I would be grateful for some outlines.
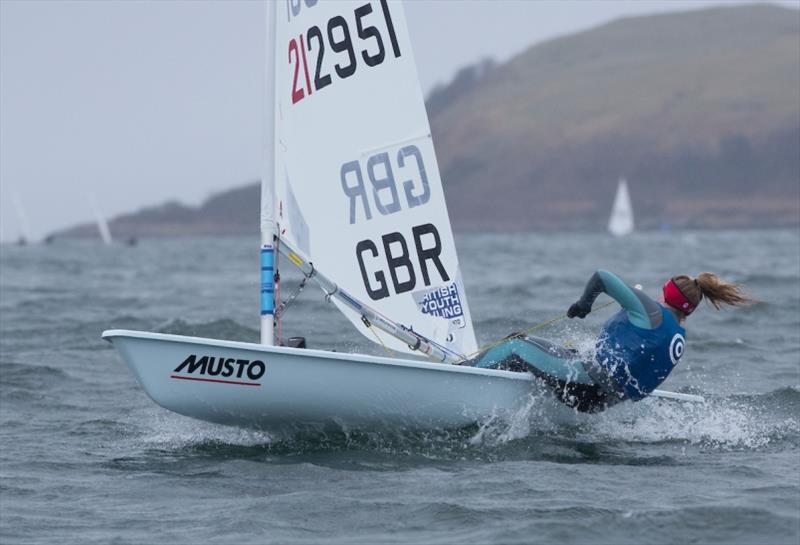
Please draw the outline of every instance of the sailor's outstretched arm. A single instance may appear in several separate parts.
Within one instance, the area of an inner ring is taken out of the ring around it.
[[[581,297],[575,304],[571,306],[568,312],[569,317],[585,317],[590,311],[595,300],[600,293],[605,293],[614,299],[627,311],[629,319],[634,326],[651,329],[660,325],[662,318],[661,311],[658,304],[640,290],[632,288],[611,272],[603,270],[597,270],[591,277]]]

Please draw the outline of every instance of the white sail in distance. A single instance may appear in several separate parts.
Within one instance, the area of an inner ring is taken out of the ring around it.
[[[292,0],[277,3],[275,59],[275,136],[274,189],[275,223],[280,237],[346,291],[380,313],[451,350],[463,354],[475,351],[476,344],[429,126],[402,5],[384,0],[328,2]],[[377,340],[358,315],[337,301],[340,309],[370,340]],[[413,353],[408,346],[383,334],[382,341],[393,349]]]
[[[631,200],[629,194],[626,180],[624,178],[619,181],[608,225],[608,231],[615,236],[623,236],[631,234],[634,230],[634,218]]]
[[[23,242],[32,242],[32,235],[29,224],[28,216],[24,207],[17,193],[12,191],[11,198],[17,216],[20,241]]]
[[[112,245],[112,237],[108,223],[105,217],[100,210],[95,197],[93,194],[89,194],[89,201],[95,216],[96,221],[99,233],[105,245]]]

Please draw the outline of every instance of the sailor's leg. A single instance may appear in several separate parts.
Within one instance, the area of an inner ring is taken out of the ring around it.
[[[616,399],[608,395],[602,387],[594,382],[585,369],[576,352],[559,346],[541,338],[525,337],[523,338],[511,338],[479,355],[471,364],[477,367],[530,372],[542,380],[553,392],[559,400],[571,407],[583,412],[598,412],[615,403]]]
[[[607,391],[598,384],[592,383],[567,382],[548,375],[533,373],[538,377],[550,388],[555,396],[564,404],[580,412],[595,413],[601,412],[622,400],[621,396]]]
[[[593,384],[593,381],[586,371],[577,351],[569,350],[539,337],[525,337],[523,341],[524,347],[520,349],[520,356],[528,362],[532,372],[538,375],[544,374],[562,381],[570,383],[576,383]]]
[[[489,349],[467,363],[475,367],[521,371],[532,371],[549,375],[568,382],[592,382],[576,353],[560,347],[542,339],[527,337],[512,337]]]
[[[469,362],[469,364],[475,367],[484,368],[514,370],[524,370],[513,368],[524,364],[518,355],[519,350],[524,341],[518,338],[510,338],[497,345],[492,347]]]

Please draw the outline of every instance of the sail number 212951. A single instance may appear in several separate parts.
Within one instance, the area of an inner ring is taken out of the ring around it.
[[[372,3],[367,3],[355,9],[349,22],[345,16],[339,15],[330,18],[323,28],[315,25],[311,27],[304,33],[290,39],[288,46],[288,63],[293,67],[291,97],[294,104],[334,83],[353,76],[360,66],[372,67],[382,64],[387,58],[387,40],[394,58],[399,58],[401,53],[387,0],[379,0],[386,36],[373,23],[377,22]],[[300,1],[287,0],[289,16],[300,13]],[[325,58],[330,55],[334,56],[332,70],[330,60],[326,63]],[[315,6],[317,2],[306,2],[307,8]]]

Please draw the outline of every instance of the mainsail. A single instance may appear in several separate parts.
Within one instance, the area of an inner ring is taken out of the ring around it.
[[[275,121],[273,170],[266,175],[274,178],[274,221],[280,244],[287,244],[343,289],[388,318],[461,355],[475,351],[476,343],[425,107],[414,60],[402,4],[385,0],[329,2],[289,0],[277,3],[274,56],[275,76]],[[333,300],[360,331],[374,342],[375,338],[359,315],[337,300]],[[384,337],[382,341],[395,350],[413,352],[404,342]]]
[[[608,229],[611,234],[615,236],[622,236],[630,234],[634,231],[634,222],[633,211],[626,180],[620,178],[608,225]]]

